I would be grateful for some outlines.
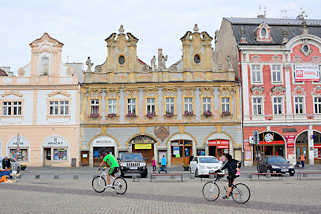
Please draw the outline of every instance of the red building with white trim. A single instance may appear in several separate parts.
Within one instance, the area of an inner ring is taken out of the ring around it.
[[[260,149],[261,155],[280,155],[294,163],[300,158],[300,153],[305,155],[307,164],[321,164],[321,85],[320,76],[321,54],[321,20],[304,19],[302,15],[295,19],[284,19],[266,18],[262,15],[258,18],[224,18],[219,31],[216,36],[215,61],[223,63],[218,66],[233,66],[238,72],[239,79],[242,83],[243,141],[243,159],[246,165],[251,165],[255,162],[256,148]],[[251,138],[255,129],[259,132],[259,146],[251,145]]]

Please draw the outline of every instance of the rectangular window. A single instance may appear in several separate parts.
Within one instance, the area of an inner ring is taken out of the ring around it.
[[[115,99],[108,99],[108,114],[117,114],[117,100]]]
[[[99,115],[99,99],[92,99],[91,102],[91,106],[90,110],[91,109],[90,113],[91,115],[95,115],[95,116]]]
[[[203,97],[203,112],[211,112],[211,98],[209,97]]]
[[[274,115],[279,115],[283,114],[283,98],[281,97],[273,97],[273,111]]]
[[[156,113],[156,111],[155,98],[147,98],[147,113]]]
[[[193,98],[191,97],[185,97],[184,100],[184,108],[185,112],[193,112]]]
[[[136,100],[135,98],[132,98],[128,99],[128,114],[136,114]]]
[[[262,115],[263,113],[263,104],[262,97],[254,97],[252,98],[253,108],[253,115]]]
[[[4,101],[3,104],[3,115],[6,116],[17,116],[22,114],[22,102],[20,101]]]
[[[262,83],[261,70],[261,66],[257,64],[253,64],[255,65],[251,65],[251,77],[252,83]]]
[[[304,97],[296,97],[294,98],[295,110],[295,114],[303,114],[304,112]]]
[[[282,83],[282,76],[281,65],[272,65],[271,69],[272,75],[272,83]]]
[[[166,105],[166,110],[165,108],[166,112],[165,113],[175,114],[174,113],[174,98],[172,97],[167,97],[165,101]]]
[[[228,97],[222,97],[221,100],[221,106],[222,104],[221,108],[222,112],[230,112],[230,98]]]
[[[63,116],[69,115],[69,101],[49,101],[49,115],[53,116],[56,115],[65,115]]]
[[[18,161],[28,161],[28,149],[26,149],[20,148],[18,151],[16,148],[12,149],[14,148],[10,148],[10,157]]]
[[[317,114],[321,114],[321,97],[314,97],[314,113]]]

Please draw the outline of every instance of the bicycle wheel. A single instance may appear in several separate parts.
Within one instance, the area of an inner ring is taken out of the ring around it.
[[[121,195],[126,193],[127,189],[127,183],[125,179],[121,177],[119,177],[115,179],[113,183],[113,186],[117,194],[121,194]]]
[[[244,204],[249,200],[251,195],[250,190],[248,186],[242,183],[239,183],[235,185],[232,190],[232,197],[235,202],[240,204]]]
[[[104,192],[106,187],[106,181],[103,177],[99,176],[95,176],[92,180],[92,188],[93,188],[95,192],[100,193]]]
[[[217,184],[211,181],[210,181],[206,183],[205,183],[202,190],[203,196],[207,201],[213,201],[217,200],[220,194],[220,190]]]

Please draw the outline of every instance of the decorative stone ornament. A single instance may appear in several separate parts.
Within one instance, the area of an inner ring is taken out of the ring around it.
[[[124,30],[123,25],[120,25],[120,26],[119,30],[118,30],[120,34],[124,34],[125,31]]]
[[[266,133],[268,134],[265,134],[264,138],[265,142],[272,142],[274,138],[272,134],[270,133]]]
[[[160,127],[158,127],[154,129],[154,133],[157,138],[158,138],[163,142],[169,135],[169,130],[166,128],[162,126]]]
[[[86,61],[87,68],[86,72],[92,72],[92,70],[91,69],[94,63],[91,62],[90,56],[89,55]]]
[[[304,40],[302,45],[301,47],[301,51],[305,56],[309,56],[311,54],[312,50],[307,40]]]
[[[199,30],[198,26],[199,25],[195,24],[193,30],[194,32],[198,32]]]

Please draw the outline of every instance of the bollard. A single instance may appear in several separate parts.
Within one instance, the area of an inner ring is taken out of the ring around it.
[[[59,175],[54,175],[54,179],[59,179]]]
[[[150,177],[150,182],[152,182],[152,180],[153,176],[151,172]]]
[[[73,175],[73,179],[75,180],[79,180],[79,175]]]
[[[40,175],[35,175],[35,179],[40,179]]]
[[[181,174],[181,182],[183,182],[183,174]]]

